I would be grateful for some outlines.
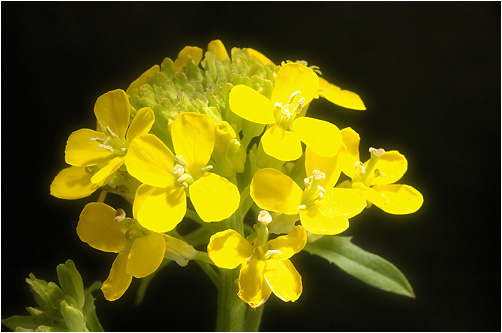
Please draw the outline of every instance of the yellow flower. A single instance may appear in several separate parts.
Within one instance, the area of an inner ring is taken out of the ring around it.
[[[297,226],[287,235],[278,237],[260,244],[252,244],[235,231],[231,229],[216,233],[212,236],[208,245],[208,255],[215,265],[222,268],[231,269],[241,265],[238,284],[239,288],[238,296],[253,308],[259,307],[267,300],[272,292],[283,301],[296,301],[302,293],[302,284],[300,275],[291,262],[289,258],[303,249],[307,240],[307,233],[301,226]]]
[[[359,192],[351,189],[333,187],[336,183],[340,174],[342,153],[337,154],[331,157],[322,157],[307,147],[305,158],[305,166],[307,174],[313,175],[304,180],[305,187],[303,191],[290,177],[273,168],[266,168],[258,170],[254,175],[251,183],[250,194],[257,205],[263,209],[289,215],[299,214],[302,225],[310,233],[332,235],[341,233],[349,227],[348,219],[360,213],[366,207],[366,200]]]
[[[229,96],[229,104],[232,111],[239,116],[254,123],[270,125],[263,135],[261,139],[265,153],[277,159],[284,161],[297,160],[302,154],[301,142],[303,142],[318,154],[322,156],[332,156],[336,154],[341,145],[341,137],[339,129],[334,125],[328,122],[308,117],[297,117],[304,107],[310,103],[317,95],[319,87],[319,78],[313,70],[298,63],[289,63],[284,65],[279,69],[270,100],[253,89],[244,85],[233,86]]]
[[[214,222],[223,220],[231,216],[239,206],[240,195],[236,186],[226,179],[214,173],[208,172],[212,167],[208,165],[215,143],[215,125],[208,115],[193,113],[181,113],[173,123],[171,129],[173,144],[176,155],[159,139],[151,134],[140,135],[130,144],[128,153],[125,158],[126,167],[129,173],[143,183],[137,190],[134,202],[133,209],[141,225],[150,230],[158,232],[166,232],[172,230],[184,217],[186,210],[186,190],[199,216],[206,222]]]
[[[359,153],[359,145],[360,139],[359,134],[351,128],[345,128],[341,131],[345,150],[345,152],[343,172],[352,179],[351,184],[352,188],[360,190],[365,196],[367,200],[384,211],[391,214],[409,214],[418,210],[423,203],[423,197],[421,193],[410,185],[393,184],[406,173],[408,163],[404,155],[395,150],[389,151],[382,149],[369,148],[371,158],[364,163],[360,162]]]
[[[122,296],[128,288],[132,280],[132,277],[141,278],[148,276],[157,270],[166,255],[171,256],[171,250],[166,254],[166,248],[179,248],[178,252],[185,253],[189,260],[194,257],[196,251],[191,246],[176,238],[158,233],[146,231],[132,222],[129,229],[125,224],[120,223],[125,217],[109,206],[103,203],[89,203],[84,208],[80,215],[77,227],[77,233],[80,239],[94,248],[106,252],[113,252],[118,254],[112,265],[109,276],[103,283],[101,289],[106,299],[110,301],[116,300]]]
[[[322,97],[334,104],[346,108],[356,110],[367,110],[362,100],[359,95],[351,91],[345,90],[329,82],[323,78],[319,76],[319,89],[318,94],[315,98]],[[250,56],[257,61],[264,65],[266,65],[273,62],[259,51],[249,48],[247,48]]]
[[[106,93],[98,98],[95,104],[94,111],[101,132],[90,129],[81,129],[72,133],[68,139],[65,150],[65,161],[72,166],[62,170],[55,178],[51,185],[51,195],[65,199],[76,199],[85,197],[91,194],[98,188],[107,184],[114,172],[118,170],[124,163],[124,158],[127,154],[128,146],[138,135],[149,132],[155,120],[153,111],[149,108],[141,108],[129,125],[130,119],[129,99],[123,90],[118,89]]]

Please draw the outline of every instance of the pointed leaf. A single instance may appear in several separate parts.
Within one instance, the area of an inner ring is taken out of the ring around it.
[[[335,264],[345,272],[374,287],[387,291],[414,298],[415,296],[411,286],[404,275],[392,264],[384,259],[376,255],[366,251],[351,243],[351,237],[337,236],[326,236],[316,241],[308,244],[304,249],[311,254],[317,255]]]

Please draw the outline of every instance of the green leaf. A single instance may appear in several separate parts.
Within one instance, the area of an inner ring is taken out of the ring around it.
[[[67,260],[65,264],[61,264],[57,266],[57,273],[60,284],[64,294],[69,295],[75,300],[79,309],[82,309],[85,299],[83,283],[82,279],[72,260]]]
[[[1,323],[6,326],[13,331],[17,328],[21,328],[25,330],[34,330],[37,326],[37,325],[34,321],[34,319],[30,316],[25,316],[15,315],[5,319],[2,319]]]
[[[86,324],[87,328],[90,332],[102,332],[104,331],[96,315],[94,301],[95,299],[91,293],[97,290],[101,287],[101,282],[97,281],[89,287],[85,289],[85,303],[82,311],[86,320]]]
[[[415,296],[411,286],[404,275],[393,264],[378,256],[366,251],[351,243],[351,237],[341,236],[326,236],[316,241],[308,244],[304,249],[308,252],[321,257],[336,265],[347,273],[368,284],[377,288],[394,293],[414,298]]]

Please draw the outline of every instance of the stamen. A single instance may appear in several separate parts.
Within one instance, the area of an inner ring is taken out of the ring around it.
[[[193,178],[188,174],[185,173],[183,174],[179,177],[177,181],[181,183],[185,183],[188,180],[192,180],[193,182]]]
[[[380,157],[385,154],[385,150],[382,148],[376,149],[372,147],[371,148],[370,146],[369,151],[372,155],[378,156],[376,157]]]
[[[308,178],[304,178],[304,184],[305,188],[309,187],[311,183],[311,181],[310,177]]]
[[[276,102],[275,105],[276,108],[278,109],[282,108],[282,104],[280,102]]]
[[[211,170],[212,168],[213,170],[213,166],[212,165],[208,165],[204,167],[200,170],[203,172],[206,172]]]
[[[304,204],[301,205],[296,209],[301,210],[306,210],[307,208],[308,207]]]
[[[385,174],[378,169],[374,169],[376,170],[374,172],[377,177],[381,177],[385,175]]]
[[[89,141],[96,141],[102,144],[104,144],[105,140],[101,139],[103,138],[96,137],[94,138],[90,138]]]
[[[326,178],[325,174],[322,172],[318,170],[313,170],[312,175],[313,173],[313,178],[316,180],[320,180]]]
[[[363,174],[365,173],[365,169],[363,163],[360,161],[359,161],[355,163],[355,168],[357,169]]]
[[[112,146],[104,144],[100,144],[96,147],[100,148],[105,149],[113,153],[114,153],[114,150]]]
[[[289,99],[289,103],[292,103],[295,96],[296,96],[302,92],[300,91],[296,91],[294,92],[293,92]]]
[[[176,160],[177,164],[179,164],[185,168],[189,167],[188,166],[186,162],[184,160],[182,155],[176,155],[175,157],[175,162]]]
[[[278,250],[268,250],[265,254],[265,255],[267,258],[274,254],[276,254],[280,255],[282,253]]]
[[[299,101],[295,110],[295,113],[300,113],[303,107],[305,102],[305,98],[303,96]]]
[[[178,176],[179,177],[183,175],[184,174],[184,170],[183,166],[179,165],[181,164],[176,164],[174,167],[173,171],[174,175]]]
[[[269,212],[265,210],[261,210],[257,218],[259,222],[266,225],[272,222],[272,217],[269,213]]]
[[[122,209],[117,209],[115,218],[113,219],[118,222],[119,222],[125,219],[126,218],[126,214],[124,210]]]
[[[248,257],[247,262],[248,263],[253,259],[254,255],[253,253],[252,255]]]
[[[118,138],[118,135],[113,132],[110,128],[111,127],[107,126],[105,128],[107,132],[108,136],[115,137],[113,138]]]

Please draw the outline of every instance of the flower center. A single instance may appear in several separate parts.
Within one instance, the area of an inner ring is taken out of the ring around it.
[[[302,203],[298,209],[301,210],[305,209],[309,206],[313,204],[317,200],[319,200],[323,198],[325,190],[319,183],[319,181],[325,178],[325,174],[318,170],[314,170],[312,173],[312,176],[304,179],[305,188],[303,194],[302,199]]]
[[[355,166],[356,170],[353,182],[362,182],[367,185],[365,182],[372,173],[378,177],[385,175],[379,169],[375,168],[380,157],[385,154],[385,150],[382,148],[376,149],[370,146],[369,151],[371,156],[366,166],[360,161],[356,162]]]
[[[122,139],[115,134],[108,126],[105,127],[100,124],[101,129],[103,133],[107,135],[107,139],[105,140],[98,138],[91,138],[90,141],[96,141],[100,143],[97,146],[98,148],[107,150],[118,156],[122,157],[126,155],[128,147],[128,144],[126,140]]]
[[[305,98],[300,98],[296,105],[293,104],[294,98],[302,92],[296,90],[290,97],[288,103],[283,106],[280,102],[275,104],[275,113],[276,123],[278,124],[286,130],[290,129],[293,122],[297,116],[301,111],[303,107],[305,102]]]

